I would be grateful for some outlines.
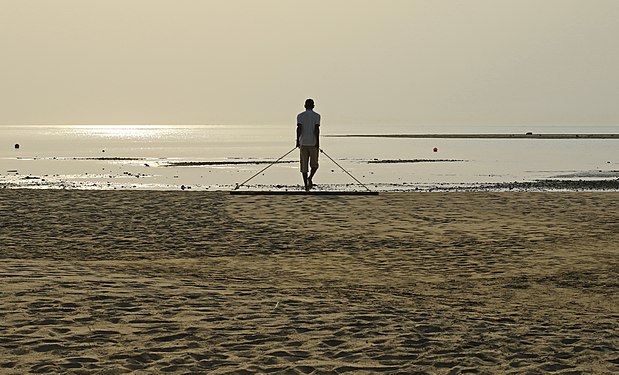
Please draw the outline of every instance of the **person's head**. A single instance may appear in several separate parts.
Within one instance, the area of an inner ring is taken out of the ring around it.
[[[314,100],[312,99],[306,99],[305,104],[305,108],[308,109],[313,109],[315,105],[314,104]]]

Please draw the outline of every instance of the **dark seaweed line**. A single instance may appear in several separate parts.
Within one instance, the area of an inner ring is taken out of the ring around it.
[[[174,167],[197,166],[208,166],[231,165],[248,165],[271,164],[275,163],[280,164],[292,163],[296,161],[281,161],[277,162],[269,161],[265,161],[259,160],[261,161],[215,161],[193,162],[169,162],[166,166]]]
[[[607,134],[354,134],[332,135],[325,135],[326,137],[353,138],[412,138],[421,139],[425,138],[446,139],[531,139],[619,139],[619,134],[612,134]]]
[[[438,162],[467,162],[467,160],[451,159],[388,159],[384,160],[370,160],[366,163],[373,164],[383,164],[404,163],[415,163]]]

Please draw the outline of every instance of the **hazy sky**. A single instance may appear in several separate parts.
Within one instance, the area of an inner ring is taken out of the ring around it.
[[[314,97],[325,122],[349,124],[619,124],[619,0],[133,0],[0,0],[0,124],[284,124],[293,122],[306,97]]]

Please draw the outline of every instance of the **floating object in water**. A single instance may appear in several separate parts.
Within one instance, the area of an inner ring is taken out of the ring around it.
[[[15,149],[19,149],[20,147],[20,146],[17,142],[14,146]]]
[[[434,147],[433,150],[433,152],[438,152],[438,148],[436,147]]]

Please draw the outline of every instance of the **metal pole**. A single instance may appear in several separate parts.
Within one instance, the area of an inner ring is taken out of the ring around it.
[[[248,182],[275,164],[295,150],[298,147],[294,146],[296,147],[292,149],[275,161],[252,176],[251,177],[240,184],[237,184],[234,190],[237,190],[246,183]]]
[[[372,191],[366,185],[361,182],[346,170],[340,165],[323,150],[324,149],[319,149],[321,153],[322,153],[326,156],[341,169],[352,178],[359,184],[369,191]]]

